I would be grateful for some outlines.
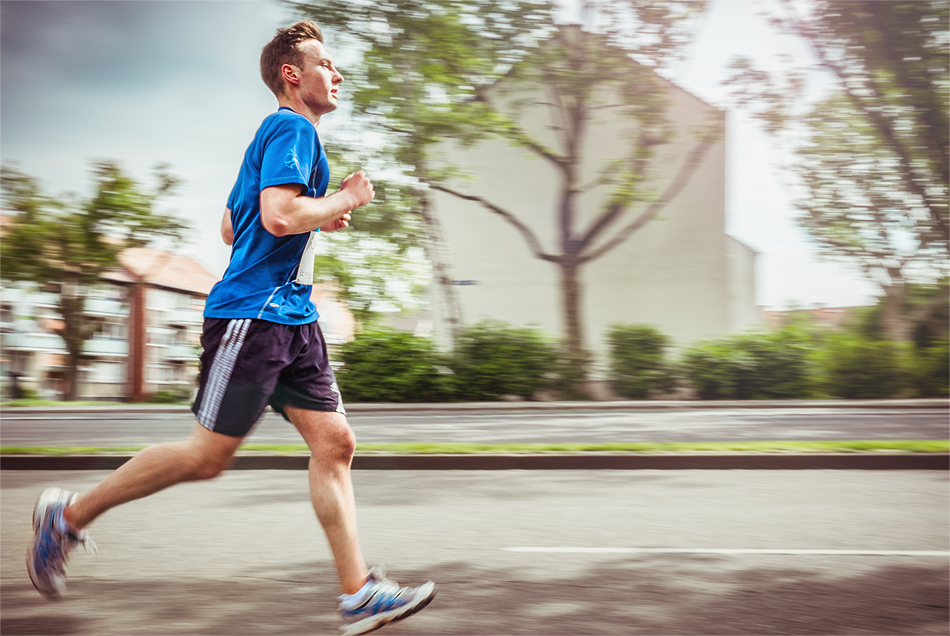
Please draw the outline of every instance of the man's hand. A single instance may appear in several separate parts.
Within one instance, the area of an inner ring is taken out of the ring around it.
[[[348,227],[351,215],[348,211],[342,217],[331,223],[320,228],[320,231],[325,232],[333,232]]]
[[[363,170],[345,177],[341,183],[340,192],[348,195],[351,199],[353,203],[351,210],[365,205],[372,201],[375,195],[374,189],[372,183]]]

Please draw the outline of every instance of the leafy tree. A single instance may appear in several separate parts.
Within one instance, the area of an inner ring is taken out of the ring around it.
[[[321,250],[315,260],[315,273],[318,278],[331,279],[337,283],[341,300],[345,301],[356,319],[363,325],[372,324],[382,308],[413,306],[426,290],[430,269],[424,255],[426,231],[423,217],[418,212],[417,189],[395,178],[377,177],[373,168],[379,165],[378,152],[363,148],[354,149],[336,139],[326,143],[331,169],[331,183],[338,183],[345,176],[360,169],[366,169],[372,174],[376,196],[372,204],[356,211],[346,231],[326,234],[320,242]]]
[[[115,163],[101,160],[93,165],[94,195],[87,199],[68,196],[55,197],[44,194],[35,179],[7,165],[2,168],[3,207],[15,213],[3,236],[3,249],[0,253],[0,269],[5,280],[34,283],[42,290],[55,294],[62,324],[54,327],[53,331],[63,339],[67,353],[68,400],[75,400],[77,393],[77,374],[85,343],[99,328],[99,321],[85,313],[85,302],[89,290],[99,284],[103,273],[118,265],[118,256],[125,248],[145,246],[158,237],[179,238],[186,226],[176,218],[155,212],[156,201],[172,192],[178,180],[161,165],[156,172],[158,186],[152,191],[147,191],[123,173]]]
[[[794,203],[803,212],[801,223],[827,256],[851,262],[883,288],[887,301],[882,318],[885,334],[894,341],[908,341],[926,310],[908,312],[909,282],[933,281],[946,276],[950,238],[948,145],[950,141],[950,5],[940,0],[880,2],[847,0],[781,1],[771,19],[779,27],[802,38],[812,48],[819,66],[838,80],[834,90],[805,111],[796,107],[802,100],[807,73],[798,68],[783,77],[763,72],[746,59],[734,62],[737,75],[730,80],[741,103],[752,104],[770,132],[790,139],[795,158],[791,168],[803,192]],[[950,299],[946,286],[930,302],[935,307]]]
[[[479,204],[488,212],[500,215],[522,236],[535,257],[550,263],[560,271],[567,355],[583,361],[582,293],[579,274],[583,266],[614,249],[657,216],[684,186],[719,132],[708,128],[698,129],[690,151],[681,159],[675,176],[656,194],[645,186],[660,149],[674,140],[666,112],[665,90],[650,68],[662,67],[677,57],[689,35],[690,19],[703,9],[704,2],[675,1],[663,3],[644,1],[602,3],[590,16],[598,34],[556,27],[553,4],[540,1],[444,0],[353,3],[331,0],[319,3],[289,2],[303,14],[328,27],[363,53],[361,65],[350,73],[357,113],[393,141],[393,163],[412,177],[418,188],[417,200],[429,234],[429,252],[437,282],[443,285],[449,304],[449,320],[456,334],[461,327],[460,313],[454,296],[437,219],[431,208],[432,188]],[[456,171],[435,159],[438,146],[448,138],[467,146],[489,137],[501,138],[546,162],[561,178],[562,187],[550,221],[558,230],[557,246],[544,248],[535,229],[520,220],[516,211],[503,209],[485,193],[462,192],[451,180]],[[592,181],[581,181],[582,147],[597,112],[614,108],[630,120],[629,145],[623,156],[603,163]],[[519,120],[524,105],[504,94],[507,86],[533,87],[547,95],[552,121],[558,122],[557,144],[551,145],[530,133]],[[605,203],[600,210],[580,210],[580,194],[601,187]]]

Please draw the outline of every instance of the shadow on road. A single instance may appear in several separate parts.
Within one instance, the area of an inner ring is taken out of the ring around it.
[[[428,609],[404,623],[387,627],[382,633],[395,635],[424,634],[490,635],[501,634],[946,634],[948,630],[948,570],[946,562],[888,561],[877,567],[866,566],[860,574],[840,578],[830,562],[825,569],[764,566],[749,567],[750,562],[707,556],[651,556],[624,557],[557,580],[535,580],[511,570],[493,570],[458,561],[423,571],[400,570],[393,575],[410,584],[431,578],[440,584],[439,595]],[[190,575],[184,562],[181,580],[150,579],[147,570],[135,582],[82,578],[71,581],[70,597],[60,603],[48,603],[39,598],[25,577],[3,580],[1,596],[0,634],[192,634],[225,635],[262,634],[337,634],[335,609],[336,587],[331,563],[311,562],[286,565],[233,578],[201,578]]]

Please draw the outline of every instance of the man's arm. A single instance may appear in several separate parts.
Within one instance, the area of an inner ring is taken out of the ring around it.
[[[232,245],[234,240],[233,228],[231,218],[231,210],[226,207],[221,224],[221,235],[226,245]]]
[[[320,228],[331,231],[347,227],[351,210],[367,204],[376,196],[371,182],[361,170],[342,181],[340,190],[328,196],[316,198],[309,197],[300,192],[301,187],[295,183],[265,188],[260,194],[261,220],[264,229],[276,236],[282,236],[305,233]]]

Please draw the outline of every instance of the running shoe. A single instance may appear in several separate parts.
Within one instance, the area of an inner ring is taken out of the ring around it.
[[[77,494],[57,488],[48,488],[39,497],[34,508],[33,517],[34,542],[27,555],[27,565],[30,578],[37,590],[46,598],[52,600],[62,598],[66,588],[66,566],[69,552],[77,546],[82,546],[89,553],[96,554],[97,550],[87,531],[74,529],[63,518],[63,512],[76,498]]]
[[[340,597],[339,610],[345,624],[341,629],[343,636],[354,636],[370,632],[390,623],[403,619],[421,610],[431,602],[436,593],[436,585],[430,581],[417,588],[404,587],[400,588],[396,582],[385,579],[385,567],[380,565],[370,569],[368,581],[360,591],[352,595],[344,595]]]

